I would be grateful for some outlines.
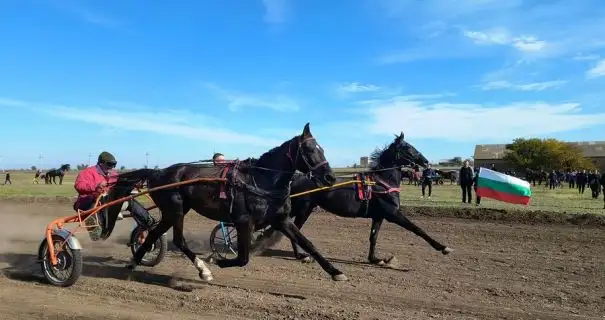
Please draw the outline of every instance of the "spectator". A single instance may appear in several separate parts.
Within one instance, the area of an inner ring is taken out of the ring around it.
[[[434,169],[432,169],[430,164],[427,164],[427,167],[423,170],[422,175],[422,198],[425,198],[425,190],[427,186],[428,188],[428,195],[427,199],[431,199],[430,198],[432,194],[432,181],[435,176],[435,174]]]
[[[491,170],[494,171],[498,171],[496,168],[495,164],[492,164],[491,166]]]
[[[10,174],[10,173],[7,172],[5,176],[5,180],[4,185],[8,184],[7,183],[12,185]]]
[[[557,185],[557,175],[555,171],[556,170],[552,170],[548,177],[549,179],[549,189],[555,189]]]
[[[469,161],[465,161],[464,164],[460,170],[459,177],[460,184],[462,191],[462,202],[466,204],[468,198],[469,205],[472,201],[472,196],[471,191],[473,184],[473,177],[474,179],[473,169],[469,165]]]
[[[577,185],[579,192],[579,194],[584,194],[584,193],[588,178],[587,175],[586,171],[585,169],[580,172],[577,173],[576,178]]]

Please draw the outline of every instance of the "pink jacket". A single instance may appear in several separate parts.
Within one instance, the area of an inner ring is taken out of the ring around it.
[[[117,171],[113,168],[107,177],[102,171],[98,165],[96,166],[92,166],[80,171],[75,181],[75,185],[74,186],[79,195],[77,201],[78,202],[84,199],[97,197],[99,195],[96,191],[97,186],[102,183],[113,183],[117,181]]]

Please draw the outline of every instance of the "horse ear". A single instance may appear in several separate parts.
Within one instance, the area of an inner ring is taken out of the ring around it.
[[[311,136],[310,127],[310,123],[306,123],[306,124],[303,130],[303,134],[301,134],[305,137]]]
[[[401,139],[404,139],[404,133],[405,132],[401,131],[400,136]]]

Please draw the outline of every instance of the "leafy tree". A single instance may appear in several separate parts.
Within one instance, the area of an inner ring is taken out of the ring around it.
[[[31,166],[31,168],[29,168],[33,171],[36,171],[37,169],[37,167],[35,166]]]
[[[504,158],[509,163],[521,169],[528,168],[534,170],[571,170],[584,168],[591,169],[595,166],[591,161],[583,156],[582,151],[579,147],[556,139],[542,139],[534,138],[528,139],[518,138],[513,141],[513,143],[506,146],[508,151]]]
[[[126,169],[126,167],[122,165],[120,168],[120,171],[125,171]]]

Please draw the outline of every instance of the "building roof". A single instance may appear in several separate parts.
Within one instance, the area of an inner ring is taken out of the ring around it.
[[[483,145],[476,145],[474,155],[474,160],[489,160],[502,159],[507,151],[506,148],[506,144],[485,144]],[[605,157],[605,141],[585,141],[583,142],[567,142],[571,144],[578,146],[582,151],[584,156],[590,158]]]

